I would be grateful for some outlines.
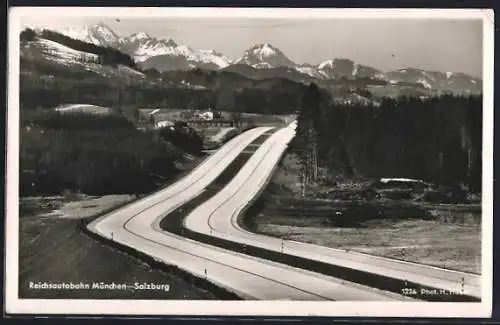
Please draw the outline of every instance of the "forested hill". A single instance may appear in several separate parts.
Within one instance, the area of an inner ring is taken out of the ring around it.
[[[126,193],[139,194],[150,192],[174,177],[179,173],[179,164],[183,164],[183,153],[188,152],[194,155],[201,155],[202,140],[191,128],[181,127],[159,131],[139,131],[133,123],[118,115],[100,115],[80,113],[66,113],[35,111],[21,111],[20,158],[20,196],[47,195],[56,195],[66,191],[97,195]]]

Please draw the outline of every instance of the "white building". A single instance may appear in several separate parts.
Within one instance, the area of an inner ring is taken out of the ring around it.
[[[207,112],[203,112],[199,114],[199,118],[205,120],[213,120],[213,112],[209,111],[205,111]]]
[[[174,126],[174,123],[172,121],[166,120],[162,120],[164,121],[159,121],[155,123],[155,129],[157,129],[170,126]]]

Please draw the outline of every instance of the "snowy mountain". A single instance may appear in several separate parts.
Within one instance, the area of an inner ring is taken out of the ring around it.
[[[142,62],[153,56],[169,54],[170,55],[179,55],[176,50],[178,46],[176,42],[171,39],[165,39],[159,40],[145,33],[135,33],[122,39],[121,46],[121,50],[133,56],[136,62]]]
[[[107,46],[115,48],[119,48],[122,40],[111,28],[101,22],[93,26],[86,26],[82,28],[67,28],[60,32],[69,37],[91,43],[101,46]]]
[[[153,68],[160,71],[183,70],[189,70],[195,68],[230,71],[254,79],[263,79],[276,77],[285,78],[296,81],[307,82],[314,80],[337,80],[376,79],[386,82],[390,85],[418,88],[435,92],[449,91],[463,93],[478,93],[482,91],[482,80],[462,73],[429,71],[410,67],[387,72],[383,72],[375,68],[357,63],[347,58],[333,58],[316,65],[295,63],[278,48],[267,42],[254,45],[246,50],[241,57],[233,61],[229,58],[213,49],[209,50],[194,49],[186,45],[179,44],[171,38],[160,39],[143,32],[139,32],[126,36],[120,36],[108,26],[101,22],[93,26],[80,28],[68,28],[61,32],[67,36],[97,45],[113,47],[133,57],[140,67],[144,69]],[[68,54],[70,59],[74,54]]]
[[[472,77],[463,73],[428,71],[420,69],[410,68],[404,68],[385,73],[385,76],[388,81],[393,84],[402,83],[409,83],[420,84],[425,88],[434,90],[470,93],[477,93],[482,91],[482,79]]]
[[[295,67],[296,70],[301,73],[317,79],[328,79],[329,77],[328,72],[327,74],[324,70],[317,68],[319,67],[308,64],[304,64]]]
[[[349,59],[341,58],[336,58],[320,63],[316,68],[321,71],[330,78],[334,79],[337,78],[368,78],[383,79],[384,77],[382,72],[376,69],[371,67],[358,64]]]
[[[180,45],[171,39],[158,39],[143,32],[135,33],[131,35],[123,37],[119,36],[109,27],[102,22],[90,27],[65,29],[61,33],[73,38],[98,45],[105,46],[110,46],[130,55],[139,63],[145,63],[145,68],[154,68],[161,67],[157,70],[171,70],[191,68],[207,68],[218,69],[226,67],[231,63],[230,59],[214,50],[196,50],[184,45]],[[154,60],[148,62],[152,57]]]
[[[258,44],[253,46],[245,51],[242,57],[234,61],[235,64],[244,64],[260,69],[268,68],[285,67],[295,67],[297,64],[290,60],[282,51],[267,42],[263,44]]]
[[[192,68],[200,67],[201,68],[206,68],[210,66],[215,69],[224,68],[230,64],[230,59],[218,52],[212,49],[208,50],[201,50],[193,49],[187,46],[177,44],[173,39],[158,39],[147,34],[143,33],[139,33],[123,38],[122,48],[125,52],[130,54],[135,58],[136,62],[145,62],[155,57],[158,62],[162,56],[166,60],[174,60],[187,62],[188,66]],[[172,70],[177,67],[173,66],[166,70]]]
[[[135,53],[135,57],[142,67],[146,69],[153,68],[159,71],[184,70],[196,68],[200,68],[210,70],[216,70],[230,66],[230,60],[223,55],[213,50],[195,50],[187,46],[179,45],[181,46],[162,47],[153,56],[151,51],[143,51],[140,49]]]
[[[241,58],[235,60],[234,64],[245,64],[258,69],[269,69],[281,67],[285,67],[292,68],[303,74],[314,78],[323,79],[335,79],[343,77],[350,78],[370,78],[383,79],[384,77],[382,72],[374,68],[354,63],[352,60],[335,58],[324,62],[316,66],[308,64],[298,64],[289,59],[282,51],[268,43],[258,44],[246,50]]]

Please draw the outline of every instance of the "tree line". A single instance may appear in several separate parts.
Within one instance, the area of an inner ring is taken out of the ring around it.
[[[458,186],[464,185],[474,192],[481,191],[482,143],[482,95],[456,96],[450,94],[424,99],[412,97],[402,97],[395,99],[384,98],[379,105],[362,105],[333,103],[322,98],[316,85],[311,84],[303,97],[298,118],[297,136],[293,144],[293,148],[300,158],[304,167],[302,176],[308,179],[314,178],[314,155],[320,165],[326,167],[330,173],[338,175],[372,177],[404,177],[421,179],[438,184]]]
[[[165,107],[181,109],[206,109],[211,107],[217,110],[267,114],[287,114],[294,113],[299,107],[301,98],[306,87],[300,84],[290,84],[277,81],[273,84],[255,87],[250,86],[232,89],[230,79],[227,87],[199,89],[171,86],[161,83],[157,84],[145,82],[127,83],[119,80],[109,79],[88,71],[73,71],[64,67],[49,64],[35,63],[27,59],[21,58],[20,95],[21,109],[32,110],[38,108],[51,108],[66,103],[85,103],[108,107],[112,107],[132,105],[138,107]]]

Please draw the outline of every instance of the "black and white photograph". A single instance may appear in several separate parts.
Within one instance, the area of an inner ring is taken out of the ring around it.
[[[490,317],[492,300],[493,150],[493,39],[494,21],[493,10],[441,9],[135,8],[18,7],[9,12],[6,190],[6,313],[19,314],[201,315],[266,316]]]

